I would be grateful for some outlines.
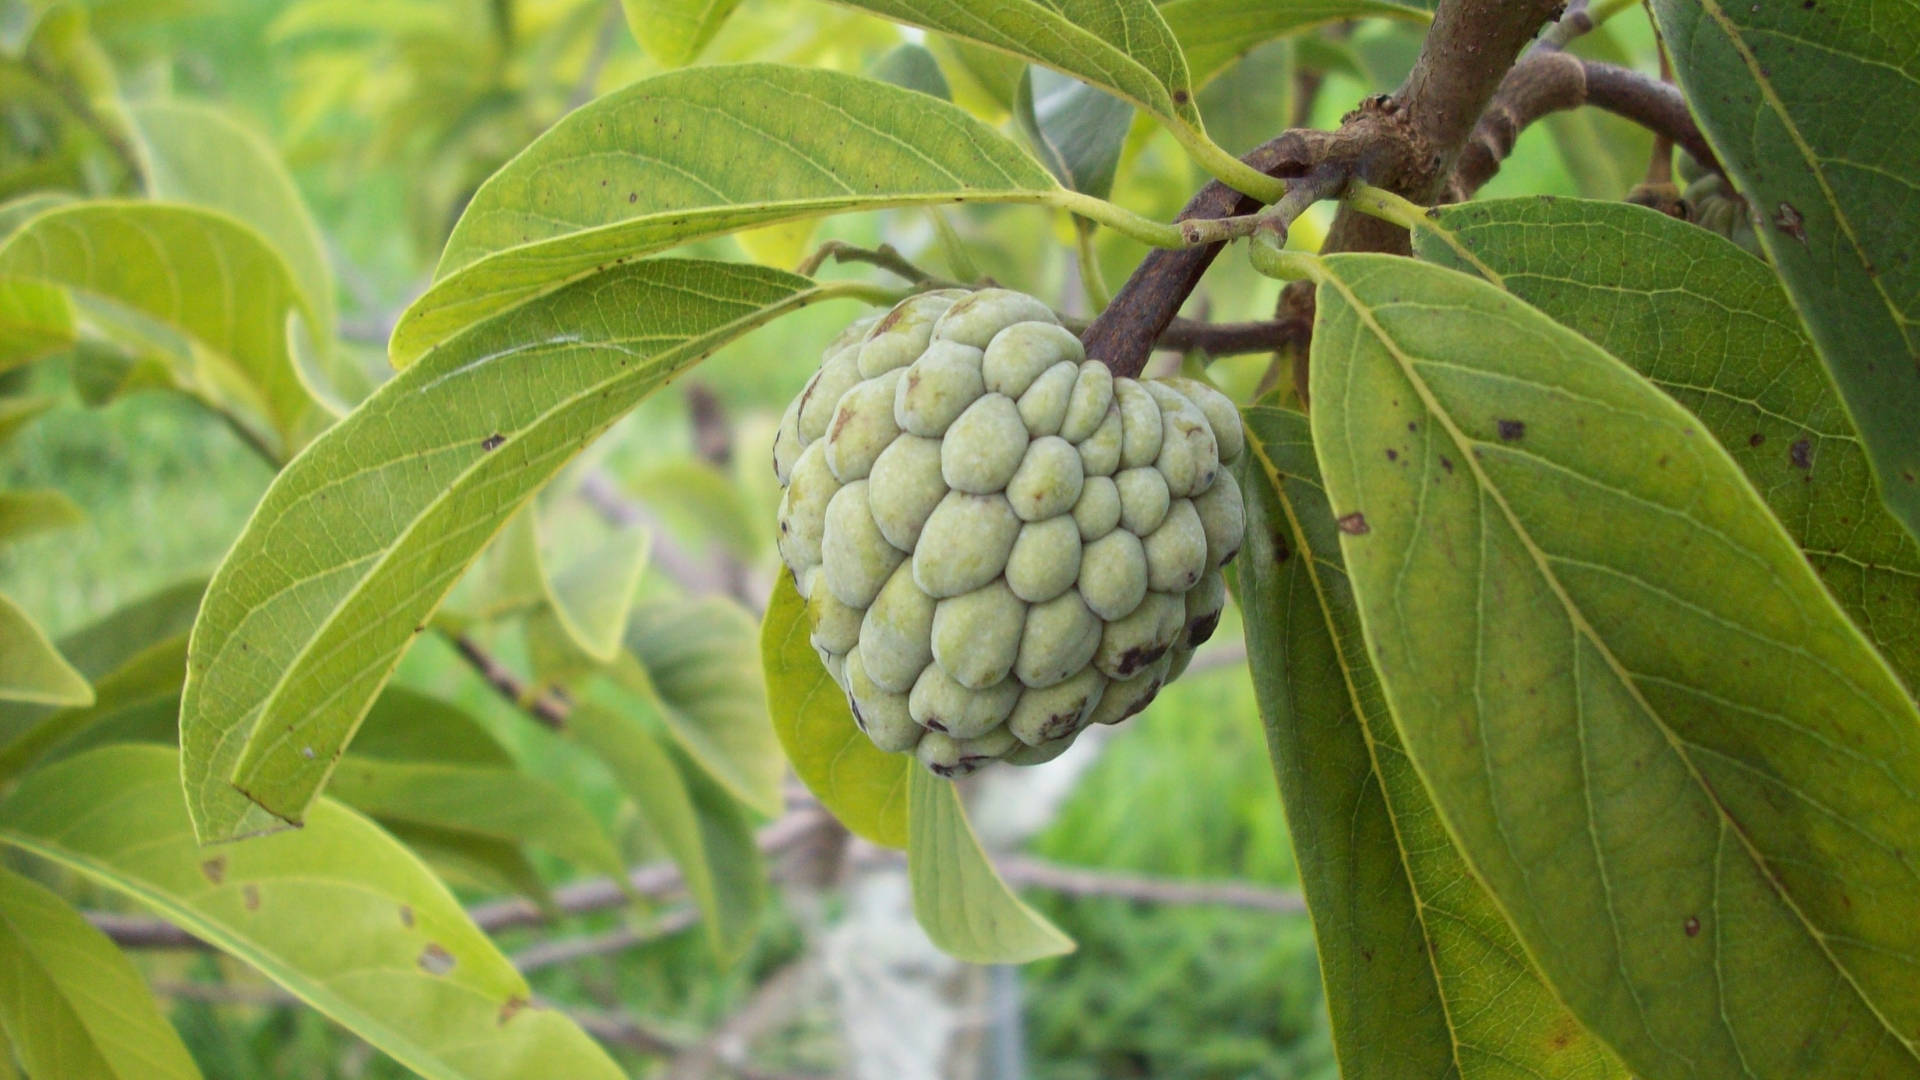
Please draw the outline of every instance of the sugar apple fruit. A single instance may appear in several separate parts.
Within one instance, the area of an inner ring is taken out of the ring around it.
[[[1030,765],[1057,757],[1091,723],[1116,723],[1144,708],[1216,628],[1226,595],[1221,570],[1243,544],[1242,495],[1226,467],[1245,449],[1238,411],[1220,392],[1193,380],[1140,381],[1114,377],[1042,303],[1017,291],[935,291],[912,296],[881,317],[855,323],[828,347],[819,370],[785,413],[774,447],[774,468],[784,491],[778,514],[779,551],[809,609],[812,645],[849,700],[858,725],[881,750],[912,753],[935,774],[957,777],[994,760]]]

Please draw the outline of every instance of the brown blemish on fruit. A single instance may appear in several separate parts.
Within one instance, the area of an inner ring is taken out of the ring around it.
[[[1157,645],[1139,646],[1129,649],[1118,658],[1115,668],[1118,677],[1123,678],[1136,674],[1162,657],[1167,651],[1170,645]]]
[[[222,855],[205,860],[201,864],[201,870],[204,876],[214,885],[220,885],[223,881],[226,869],[226,858]]]
[[[1222,617],[1220,611],[1207,615],[1203,615],[1189,623],[1187,629],[1187,647],[1196,648],[1208,640],[1216,630]]]

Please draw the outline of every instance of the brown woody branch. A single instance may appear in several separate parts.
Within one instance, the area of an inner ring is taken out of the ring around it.
[[[1582,60],[1562,51],[1540,50],[1520,61],[1507,73],[1493,102],[1487,108],[1461,156],[1451,186],[1450,197],[1458,201],[1469,197],[1495,174],[1526,127],[1549,114],[1589,104],[1619,115],[1671,140],[1688,151],[1703,167],[1719,172],[1720,165],[1694,121],[1678,88],[1617,65]]]
[[[534,695],[520,678],[502,664],[467,634],[450,636],[455,649],[486,682],[510,702],[519,707],[544,726],[555,730],[564,729],[570,707],[564,700],[552,695]]]

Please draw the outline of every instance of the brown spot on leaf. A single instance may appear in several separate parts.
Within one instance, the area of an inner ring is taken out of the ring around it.
[[[1762,445],[1766,442],[1766,436],[1762,433],[1756,432],[1751,435],[1748,440],[1748,446],[1756,448]]]
[[[418,958],[418,963],[421,969],[432,975],[445,975],[455,967],[455,958],[441,944],[429,942],[423,949]]]
[[[224,879],[227,863],[225,856],[217,856],[206,860],[201,863],[201,870],[204,876],[214,885],[220,885]]]
[[[517,994],[511,996],[503,1003],[497,1015],[497,1025],[504,1026],[522,1011],[530,1007],[531,1003],[525,998]]]
[[[497,432],[492,434],[482,441],[480,445],[483,451],[492,451],[503,445],[506,440],[505,436]]]
[[[1338,518],[1337,525],[1341,531],[1349,535],[1364,535],[1370,532],[1370,527],[1362,512],[1357,511]]]
[[[243,906],[248,911],[257,911],[260,904],[260,895],[257,885],[250,883],[243,886],[242,893]]]
[[[1385,456],[1390,462],[1398,460],[1398,455],[1397,451],[1389,447],[1385,452]]]
[[[1448,457],[1443,455],[1439,457],[1439,461],[1444,471],[1450,474],[1454,471],[1454,465]]]
[[[414,926],[415,922],[415,918],[413,910],[410,905],[404,904],[399,906],[399,916],[401,923],[404,927],[410,928]]]
[[[1683,925],[1684,932],[1688,938],[1695,937],[1699,934],[1701,927],[1699,919],[1695,916],[1689,916]]]
[[[1776,227],[1805,246],[1807,242],[1803,216],[1789,203],[1782,201],[1778,205],[1774,221]]]
[[[1497,421],[1498,436],[1504,441],[1517,441],[1523,438],[1525,434],[1526,426],[1523,421],[1508,419],[1501,419]]]
[[[1789,454],[1790,460],[1793,466],[1804,471],[1810,471],[1812,467],[1812,456],[1811,443],[1809,439],[1803,438],[1790,445]]]

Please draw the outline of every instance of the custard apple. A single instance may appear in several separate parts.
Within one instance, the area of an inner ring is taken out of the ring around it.
[[[1245,530],[1241,493],[1226,467],[1245,449],[1238,412],[1223,394],[1193,379],[1117,379],[1037,300],[1011,290],[939,290],[910,297],[879,318],[856,322],[827,348],[821,367],[782,418],[773,463],[783,491],[778,517],[779,551],[809,609],[812,643],[867,736],[884,751],[912,753],[936,775],[961,776],[995,759],[1029,765],[1057,757],[1091,723],[1117,723],[1145,707],[1216,627],[1226,598],[1221,569],[1239,551]]]

